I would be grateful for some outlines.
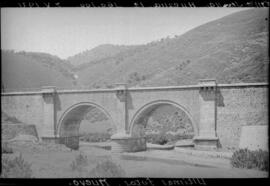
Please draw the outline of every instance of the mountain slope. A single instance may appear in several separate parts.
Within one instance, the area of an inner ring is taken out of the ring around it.
[[[72,65],[77,66],[87,63],[92,63],[90,62],[96,61],[107,58],[112,57],[122,52],[124,52],[135,47],[136,46],[127,46],[119,45],[103,44],[105,45],[100,45],[90,50],[87,50],[78,54],[75,55],[68,58],[67,59]]]
[[[55,56],[49,54],[32,52],[22,52],[2,51],[2,86],[7,90],[20,90],[32,88],[39,88],[42,86],[56,86],[59,88],[75,88],[83,85],[90,88],[111,87],[116,83],[125,82],[132,86],[161,86],[174,85],[197,84],[198,79],[209,78],[215,78],[220,83],[255,82],[264,82],[268,81],[268,68],[269,64],[268,45],[269,30],[268,25],[269,20],[267,8],[256,8],[239,12],[197,27],[180,36],[176,36],[173,38],[166,38],[143,45],[130,46],[108,45],[102,45],[69,58],[70,61],[61,59]],[[76,64],[75,68],[72,64]],[[76,79],[77,74],[79,78]]]
[[[182,85],[187,84],[197,84],[198,79],[207,78],[215,78],[220,83],[253,82],[263,82],[267,81],[267,76],[269,60],[268,55],[268,9],[264,8],[255,8],[235,13],[220,19],[208,23],[198,27],[180,36],[173,38],[162,39],[157,42],[152,42],[145,45],[138,46],[132,49],[105,59],[98,60],[94,63],[85,64],[83,68],[77,71],[81,83],[91,87],[105,87],[120,82],[126,82],[131,85],[148,86]]]
[[[72,66],[68,63],[58,58],[58,57],[43,53],[27,52],[16,52],[2,50],[2,65],[1,63],[2,71],[2,88],[7,91],[8,90],[15,90],[38,89],[44,86],[55,86],[59,88],[71,88],[76,86],[76,81],[72,72]]]

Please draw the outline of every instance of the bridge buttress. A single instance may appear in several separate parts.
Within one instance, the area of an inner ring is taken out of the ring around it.
[[[128,132],[128,113],[127,102],[128,102],[127,93],[128,89],[126,84],[117,84],[118,86],[116,92],[116,96],[118,100],[118,109],[122,112],[120,112],[118,117],[121,117],[117,119],[122,123],[119,123],[120,128],[118,129],[117,133],[123,133],[127,134]]]
[[[119,121],[123,121],[120,124],[121,128],[117,130],[117,133],[111,136],[112,143],[111,144],[111,148],[112,152],[126,152],[145,151],[146,149],[146,142],[145,138],[133,138],[129,132],[129,123],[128,102],[130,101],[128,97],[128,89],[126,84],[118,84],[116,95],[119,101],[118,102],[119,107],[123,112],[123,113],[119,115]]]
[[[199,84],[200,86],[199,92],[200,108],[200,112],[199,131],[199,135],[194,138],[195,147],[198,148],[217,148],[218,146],[218,138],[216,132],[216,89],[217,85],[215,80],[200,80]]]
[[[42,131],[40,135],[42,140],[54,140],[55,138],[55,134],[56,128],[55,124],[56,117],[55,102],[56,88],[54,87],[42,87],[43,106],[43,118]]]

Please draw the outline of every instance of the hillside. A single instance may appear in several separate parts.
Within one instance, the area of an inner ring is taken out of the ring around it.
[[[2,70],[2,87],[5,91],[12,90],[21,90],[38,89],[44,86],[55,86],[59,88],[71,88],[76,86],[76,80],[74,77],[72,70],[72,66],[68,62],[64,61],[57,57],[52,55],[43,53],[27,52],[18,52],[8,51],[2,50],[2,60],[1,64]]]
[[[95,61],[102,60],[107,58],[112,57],[122,52],[135,48],[135,46],[114,45],[109,44],[103,44],[105,45],[100,45],[90,50],[87,50],[75,55],[68,58],[67,59],[72,65],[77,66],[87,63],[90,63]]]
[[[220,83],[259,82],[266,82],[268,79],[268,73],[269,59],[268,55],[269,17],[267,8],[255,8],[239,12],[205,24],[191,30],[182,35],[171,38],[163,38],[158,41],[154,41],[144,45],[128,46],[106,44],[70,57],[66,61],[46,53],[2,51],[2,83],[5,90],[22,90],[30,88],[38,89],[42,86],[56,86],[59,88],[75,88],[83,86],[89,88],[110,88],[116,83],[121,83],[125,82],[132,86],[159,86],[176,85],[197,84],[198,79],[207,78],[215,78]],[[74,78],[78,75],[78,79]]]
[[[133,49],[122,52],[110,57],[86,64],[76,72],[79,76],[79,81],[88,87],[111,87],[114,83],[125,82],[132,86],[159,86],[174,85],[197,84],[198,79],[207,78],[216,78],[219,83],[256,82],[266,82],[269,62],[268,53],[268,36],[269,32],[268,27],[268,9],[264,8],[256,8],[239,12],[205,24],[193,29],[182,35],[171,38],[164,38],[159,41],[152,42],[145,45],[138,46]]]

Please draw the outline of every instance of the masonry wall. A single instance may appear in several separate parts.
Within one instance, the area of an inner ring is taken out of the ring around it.
[[[221,146],[226,149],[237,149],[240,141],[241,127],[245,125],[268,125],[268,85],[247,85],[243,86],[231,85],[225,86],[219,84],[217,94],[217,134],[220,140]],[[43,120],[43,98],[41,93],[6,93],[1,95],[1,111],[12,117],[15,117],[24,123],[35,125],[39,136],[42,130]],[[88,101],[99,99],[104,100],[98,104],[102,105],[107,104],[106,110],[110,111],[116,108],[116,103],[112,93],[108,96],[98,94],[97,97],[93,96],[81,96],[84,94],[79,94],[75,100],[75,98],[69,99],[69,96],[65,99],[65,96],[61,95],[61,100],[59,100],[62,108],[61,111],[65,111],[70,105],[87,100]],[[194,92],[194,96],[186,97],[191,99],[183,99],[181,95],[185,93],[181,92],[174,95],[164,94],[157,94],[158,96],[154,99],[163,99],[169,97],[173,100],[175,100],[180,103],[184,103],[195,100],[196,91]],[[145,102],[140,101],[139,90],[136,94],[132,93],[133,101],[133,107],[139,109]],[[118,118],[115,114],[121,112],[117,110],[113,113],[113,118]],[[147,97],[147,102],[152,101],[151,97]],[[137,110],[130,109],[131,114]],[[65,101],[64,100],[70,100],[72,103]],[[143,93],[140,97],[144,97]],[[185,106],[191,104],[183,104]],[[191,109],[197,110],[193,107]],[[100,99],[104,97],[105,99]]]
[[[241,126],[248,125],[268,125],[268,105],[267,86],[255,86],[251,87],[236,86],[232,87],[219,87],[217,97],[217,134],[220,140],[222,147],[226,149],[237,149],[240,141]]]
[[[38,136],[42,126],[43,120],[43,99],[41,94],[27,94],[24,93],[20,94],[8,94],[3,96],[2,94],[1,99],[1,112],[5,112],[8,116],[15,117],[22,122],[26,124],[30,124],[35,125],[38,133]]]

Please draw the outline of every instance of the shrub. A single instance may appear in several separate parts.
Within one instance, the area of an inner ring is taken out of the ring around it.
[[[24,160],[21,154],[20,155],[20,156],[13,159],[9,159],[8,157],[3,157],[2,162],[2,173],[1,177],[4,178],[31,178],[32,174],[31,164],[30,164]]]
[[[247,148],[245,149],[241,149],[234,152],[232,157],[231,159],[231,163],[233,167],[239,168],[256,169],[264,171],[268,171],[269,169],[269,155],[267,151],[259,150],[253,151],[247,149]]]
[[[71,166],[70,164],[72,170],[74,171],[75,170],[79,170],[80,172],[83,168],[84,167],[88,165],[88,160],[87,156],[86,156],[81,153],[77,156],[76,157],[74,161],[72,161]]]
[[[111,160],[113,159],[105,159],[107,160],[98,163],[96,167],[89,172],[91,178],[92,177],[121,177],[125,176],[125,172],[120,165],[118,165]]]
[[[152,133],[148,134],[147,133],[146,138],[147,142],[155,144],[158,144],[163,145],[167,143],[168,141],[167,136],[166,138],[166,134],[162,133],[158,133],[158,134],[153,133],[151,134]]]
[[[168,141],[167,137],[165,136],[167,135],[161,135],[157,137],[155,143],[162,145],[166,144]]]
[[[9,146],[7,142],[3,142],[5,143],[2,143],[2,153],[13,153],[13,149]]]
[[[140,82],[146,80],[146,76],[140,74],[136,72],[132,72],[134,73],[129,74],[127,81],[127,83],[131,84],[135,84]]]
[[[100,87],[100,85],[95,83],[92,87],[96,89],[99,89]]]
[[[148,143],[158,144],[163,145],[170,142],[175,142],[179,140],[188,139],[194,138],[192,134],[188,134],[184,135],[178,134],[174,135],[170,133],[166,133],[162,132],[160,133],[150,133],[146,135],[146,139]]]

